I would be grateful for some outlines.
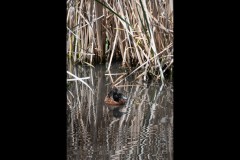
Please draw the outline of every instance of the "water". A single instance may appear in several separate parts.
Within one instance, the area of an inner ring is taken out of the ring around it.
[[[115,160],[128,159],[152,159],[173,160],[173,90],[172,83],[167,83],[162,85],[158,82],[153,82],[149,84],[144,83],[142,79],[134,80],[137,75],[121,82],[118,88],[124,95],[128,97],[127,103],[119,108],[115,106],[109,106],[104,104],[104,99],[111,87],[111,78],[109,75],[105,75],[107,66],[99,65],[94,68],[77,66],[69,66],[67,70],[79,77],[90,77],[90,79],[83,80],[94,90],[92,91],[83,83],[73,81],[69,83],[67,98],[68,103],[67,108],[67,160],[86,160],[90,159],[105,160],[111,159]],[[111,67],[111,73],[124,73],[124,70],[119,70],[119,63]],[[114,81],[121,75],[113,75],[112,80]]]

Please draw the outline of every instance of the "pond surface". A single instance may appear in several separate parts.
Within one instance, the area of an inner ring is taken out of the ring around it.
[[[124,80],[116,86],[124,95],[128,97],[126,104],[120,107],[114,106],[109,106],[104,104],[104,99],[111,88],[111,82],[117,80],[124,71],[119,69],[120,64],[115,64],[111,69],[111,73],[115,75],[110,75],[106,72],[107,66],[103,65],[99,65],[94,68],[88,66],[84,67],[80,66],[68,66],[68,71],[79,77],[89,77],[91,78],[83,80],[92,88],[92,92],[84,83],[73,81],[68,82],[67,99],[67,160],[88,160],[93,159],[102,160],[142,159],[173,160],[173,88],[172,83],[168,82],[163,85],[158,82],[153,82],[149,84],[144,83],[142,79],[134,80],[135,76]],[[71,76],[67,78],[73,78]]]

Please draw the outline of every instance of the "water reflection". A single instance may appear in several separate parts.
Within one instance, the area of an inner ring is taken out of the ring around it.
[[[106,75],[106,67],[103,65],[93,68],[76,66],[77,67],[69,66],[68,70],[79,77],[92,77],[84,81],[92,87],[93,92],[83,84],[79,82],[70,82],[68,87],[67,98],[68,103],[67,108],[67,155],[69,160],[90,159],[166,159],[173,160],[173,150],[173,95],[172,83],[168,83],[162,86],[158,82],[154,82],[149,85],[144,83],[140,78],[136,81],[129,80],[125,80],[120,83],[118,89],[128,97],[126,105],[117,106],[109,106],[104,103],[104,99],[111,88],[111,81],[116,79],[121,75],[110,76]],[[123,73],[119,69],[119,65],[114,65],[111,70],[112,73]]]

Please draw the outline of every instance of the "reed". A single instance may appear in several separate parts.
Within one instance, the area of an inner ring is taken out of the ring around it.
[[[67,58],[72,59],[75,63],[86,64],[93,66],[97,63],[108,63],[108,70],[110,70],[113,60],[117,59],[122,61],[122,66],[127,68],[130,70],[130,74],[141,70],[141,75],[145,80],[149,74],[158,79],[164,80],[164,72],[173,68],[173,5],[172,0],[143,0],[129,1],[125,0],[121,1],[105,0],[67,0]]]

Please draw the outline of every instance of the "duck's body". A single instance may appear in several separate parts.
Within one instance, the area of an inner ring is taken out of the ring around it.
[[[105,98],[104,102],[107,104],[112,105],[124,105],[126,102],[127,98],[125,96],[124,97],[122,93],[119,93],[117,88],[115,87],[112,88],[112,89]]]

